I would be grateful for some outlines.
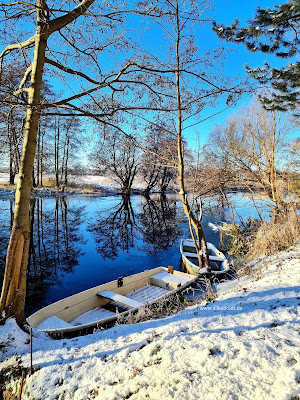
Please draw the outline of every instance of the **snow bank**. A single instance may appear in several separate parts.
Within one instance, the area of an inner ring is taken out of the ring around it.
[[[34,365],[41,369],[26,379],[22,399],[88,399],[115,400],[119,399],[144,400],[178,399],[183,400],[267,399],[286,400],[297,399],[300,394],[299,318],[300,248],[291,251],[253,264],[252,273],[237,280],[218,285],[218,299],[213,303],[196,305],[165,319],[149,321],[135,325],[117,326],[106,331],[97,331],[92,335],[71,339],[54,340],[41,333],[34,332],[33,353]],[[22,332],[13,321],[7,321],[5,326],[0,327],[0,340],[9,344],[1,350],[1,368],[13,363],[16,354],[22,357],[23,365],[29,367],[29,352],[28,335]]]
[[[96,175],[69,175],[68,180],[70,184],[74,184],[83,186],[88,185],[96,186],[107,189],[111,189],[115,190],[120,188],[120,186],[112,177]],[[144,189],[146,186],[146,184],[141,178],[137,177],[134,180],[133,189]],[[9,173],[0,173],[0,183],[9,183]],[[46,174],[43,179],[54,179],[54,175]],[[15,184],[17,181],[17,176],[15,179]]]

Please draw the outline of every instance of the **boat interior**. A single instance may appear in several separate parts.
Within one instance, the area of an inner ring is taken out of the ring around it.
[[[195,248],[193,244],[190,240],[184,240],[183,243],[182,248],[185,255],[192,263],[198,267],[199,267],[199,263],[197,253]],[[208,243],[208,250],[210,262],[210,267],[212,271],[220,271],[222,263],[225,259],[218,256],[217,256],[213,253],[212,248],[211,248]]]

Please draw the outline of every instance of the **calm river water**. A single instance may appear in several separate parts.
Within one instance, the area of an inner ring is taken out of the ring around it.
[[[132,195],[128,200],[117,195],[102,197],[86,197],[73,195],[65,197],[36,198],[31,201],[32,226],[27,285],[26,315],[30,315],[34,311],[53,302],[81,291],[117,278],[159,266],[172,265],[175,269],[179,269],[180,261],[179,243],[181,238],[189,236],[189,228],[179,199],[173,194],[163,198],[155,194],[148,199],[138,195]],[[13,198],[0,197],[0,274],[2,278],[13,213]],[[202,222],[207,240],[218,245],[220,236],[208,226],[209,222],[226,221],[232,212],[225,206],[212,213],[206,208]],[[238,213],[246,217],[255,214],[246,195],[233,195],[238,205]]]

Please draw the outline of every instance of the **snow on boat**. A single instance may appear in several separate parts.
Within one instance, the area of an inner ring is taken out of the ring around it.
[[[182,239],[180,245],[180,250],[182,257],[182,261],[186,268],[189,273],[199,275],[203,274],[208,273],[207,269],[205,268],[200,269],[199,266],[198,259],[195,246],[192,239]],[[228,261],[222,252],[217,249],[213,244],[207,242],[207,244],[211,269],[210,273],[216,275],[220,275],[225,273],[229,271],[230,267]]]
[[[126,277],[115,280],[84,291],[61,300],[43,308],[27,318],[27,322],[31,327],[47,333],[51,335],[62,334],[71,334],[94,327],[113,322],[119,316],[121,317],[146,305],[154,303],[158,300],[171,295],[195,282],[198,277],[178,271],[169,270],[163,267],[157,267],[157,268]]]

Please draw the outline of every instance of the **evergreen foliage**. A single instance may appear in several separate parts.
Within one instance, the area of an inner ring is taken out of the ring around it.
[[[299,30],[300,24],[300,0],[290,0],[285,4],[279,5],[275,5],[273,9],[264,9],[258,8],[255,16],[253,20],[248,20],[248,27],[240,27],[237,19],[228,28],[223,24],[214,23],[213,29],[221,39],[238,43],[243,43],[249,51],[256,52],[260,51],[265,53],[274,54],[278,57],[287,59],[293,57],[299,57],[300,51],[300,34]],[[262,96],[261,99],[264,103],[267,109],[276,109],[282,111],[290,109],[299,114],[300,84],[300,62],[296,61],[280,68],[272,68],[266,61],[263,67],[254,68],[250,68],[246,65],[247,72],[254,78],[264,85],[270,83],[274,91],[272,98]]]

